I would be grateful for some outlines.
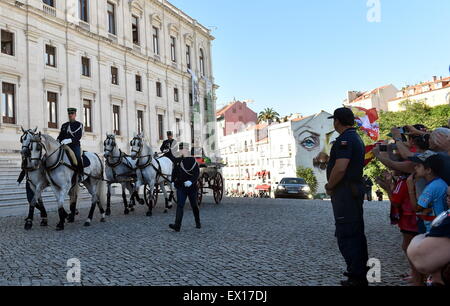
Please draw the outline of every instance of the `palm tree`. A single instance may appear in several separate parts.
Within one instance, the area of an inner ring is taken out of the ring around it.
[[[275,121],[279,121],[280,115],[272,108],[266,108],[266,109],[260,112],[258,117],[258,121],[261,122],[268,122],[269,124]]]

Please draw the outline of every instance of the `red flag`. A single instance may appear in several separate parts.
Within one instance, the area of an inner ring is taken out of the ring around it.
[[[377,120],[379,119],[377,111],[375,108],[368,110],[361,107],[352,106],[350,107],[353,112],[355,116],[355,120],[360,129],[364,131],[372,140],[377,141],[379,138],[379,126]]]
[[[365,147],[365,157],[364,166],[367,166],[375,157],[373,151],[374,147],[375,149],[376,144],[372,145],[369,145]]]

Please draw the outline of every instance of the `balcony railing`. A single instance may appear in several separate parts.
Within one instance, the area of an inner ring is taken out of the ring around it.
[[[56,10],[55,8],[44,3],[43,4],[43,9],[44,13],[51,16],[56,17]]]

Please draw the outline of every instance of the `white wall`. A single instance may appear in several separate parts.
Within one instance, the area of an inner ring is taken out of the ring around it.
[[[175,130],[175,118],[182,119],[182,141],[190,142],[190,117],[189,96],[191,79],[186,70],[185,45],[191,45],[191,63],[195,72],[199,75],[199,58],[198,51],[201,46],[205,51],[206,77],[213,81],[211,57],[211,42],[213,38],[207,29],[200,25],[196,21],[170,5],[156,0],[139,0],[134,2],[111,0],[118,5],[116,9],[117,36],[107,33],[106,1],[90,1],[90,17],[88,26],[79,21],[76,0],[56,1],[56,18],[44,13],[42,1],[31,0],[27,18],[26,7],[15,6],[13,1],[1,1],[0,6],[0,28],[15,33],[15,56],[0,54],[0,82],[16,83],[16,124],[0,123],[1,147],[3,151],[18,150],[21,125],[30,129],[36,127],[45,132],[57,137],[58,129],[47,129],[47,111],[46,90],[58,92],[58,127],[67,120],[66,110],[68,106],[78,108],[80,122],[83,97],[93,101],[93,133],[86,133],[82,142],[83,150],[100,151],[105,133],[112,131],[112,104],[121,105],[121,134],[118,138],[119,145],[126,151],[130,140],[137,131],[137,110],[144,110],[144,131],[152,145],[159,148],[160,142],[157,138],[157,114],[164,114],[164,130]],[[131,13],[140,16],[140,47],[134,46],[131,40]],[[57,48],[57,68],[47,67],[44,62],[45,44],[51,44]],[[160,59],[155,59],[152,44],[152,24],[160,27]],[[81,77],[81,55],[91,58],[91,78]],[[171,63],[169,35],[177,37],[177,64]],[[203,101],[206,91],[206,85],[204,79],[200,83],[200,118],[205,118]],[[119,86],[111,85],[110,68],[113,64],[119,71]],[[142,93],[135,90],[135,74],[142,77]],[[162,98],[156,97],[156,81],[162,82]],[[179,90],[180,102],[174,102],[173,93],[174,86]]]
[[[402,101],[408,100],[418,101],[426,99],[426,104],[431,107],[434,107],[439,105],[443,105],[450,104],[450,88],[442,88],[444,89],[435,90],[416,95],[409,97],[407,97],[389,102],[389,111],[395,112],[404,110],[404,108],[400,105]]]

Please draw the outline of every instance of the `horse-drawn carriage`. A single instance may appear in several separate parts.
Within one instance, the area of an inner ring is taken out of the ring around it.
[[[88,152],[84,153],[89,159],[90,165],[85,167],[82,176],[78,176],[67,152],[64,146],[49,135],[37,133],[37,128],[33,130],[24,130],[21,139],[22,149],[21,153],[24,160],[23,169],[26,173],[34,194],[30,207],[29,214],[25,224],[25,229],[31,229],[35,206],[40,210],[43,224],[47,224],[45,208],[39,202],[42,191],[51,185],[58,202],[58,212],[60,221],[57,225],[57,230],[63,230],[65,221],[73,222],[75,217],[79,183],[83,184],[89,191],[92,197],[91,208],[84,226],[89,226],[96,206],[98,206],[101,214],[101,222],[105,222],[105,216],[111,213],[111,184],[122,184],[122,194],[124,205],[124,213],[127,214],[132,211],[136,200],[141,204],[147,203],[148,209],[147,216],[151,216],[160,192],[164,193],[166,202],[165,213],[176,200],[171,180],[172,162],[168,158],[155,156],[153,150],[144,140],[143,135],[137,134],[130,143],[132,154],[128,155],[120,150],[113,134],[108,134],[103,144],[105,165],[97,154]],[[207,188],[212,190],[215,202],[219,204],[223,197],[224,185],[221,173],[222,163],[212,163],[209,158],[205,156],[203,149],[193,148],[192,154],[200,165],[200,175],[197,183],[199,190],[197,204],[201,204]],[[70,215],[66,212],[63,206],[66,195],[70,194]],[[139,196],[139,189],[143,185],[145,189],[143,200]],[[128,204],[125,188],[130,192],[130,206]],[[171,193],[167,193],[165,186],[169,187]],[[102,207],[106,203],[106,212]]]
[[[191,149],[191,155],[196,158],[200,168],[200,175],[197,184],[199,192],[197,201],[199,206],[202,204],[203,199],[203,195],[208,193],[207,190],[212,190],[215,203],[219,204],[223,198],[224,188],[224,181],[221,173],[221,169],[224,165],[220,163],[211,162],[209,158],[205,154],[203,148],[197,148],[195,147]],[[144,192],[144,198],[148,206],[151,201],[155,207],[158,200],[158,195],[163,192],[158,184],[154,187],[152,192],[150,192],[151,188],[147,185],[145,185]],[[171,192],[169,199],[176,202],[175,194]],[[164,185],[170,184],[167,179]]]

